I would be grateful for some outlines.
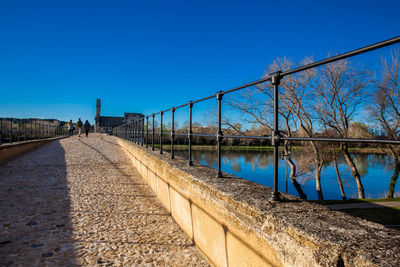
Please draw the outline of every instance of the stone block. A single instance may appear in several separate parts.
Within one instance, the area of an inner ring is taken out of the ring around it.
[[[171,212],[173,217],[177,223],[190,238],[193,239],[193,227],[192,220],[191,205],[190,201],[179,193],[174,188],[170,187],[171,208]]]

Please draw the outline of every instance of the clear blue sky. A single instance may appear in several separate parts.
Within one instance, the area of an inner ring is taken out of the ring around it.
[[[93,120],[95,113],[95,99],[102,98],[102,115],[120,116],[125,112],[138,112],[146,114],[180,104],[258,79],[274,58],[286,56],[296,61],[305,56],[312,56],[316,59],[325,58],[328,51],[343,52],[400,35],[400,1],[249,1],[207,1],[150,1],[83,1],[40,1],[0,0],[0,117],[27,117],[56,118],[64,120],[81,118]]]

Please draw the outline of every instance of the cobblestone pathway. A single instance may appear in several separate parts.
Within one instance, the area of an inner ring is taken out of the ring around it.
[[[173,220],[135,170],[124,152],[106,136],[92,135],[88,137],[74,137],[51,142],[38,149],[14,160],[0,165],[0,266],[94,266],[98,265],[113,266],[208,266],[207,262]]]

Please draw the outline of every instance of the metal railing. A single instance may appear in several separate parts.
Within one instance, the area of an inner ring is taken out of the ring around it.
[[[46,139],[53,138],[61,136],[66,136],[68,133],[66,127],[49,123],[31,121],[27,122],[21,119],[8,119],[0,118],[0,145],[10,144],[18,142],[29,142],[35,140]]]
[[[140,145],[148,147],[149,143],[149,134],[151,134],[151,146],[153,151],[155,148],[155,134],[159,134],[159,148],[160,154],[163,154],[163,135],[170,135],[171,139],[171,150],[170,157],[174,160],[174,146],[175,136],[187,136],[188,140],[188,165],[193,166],[192,155],[192,139],[195,136],[210,137],[216,137],[217,141],[217,170],[216,177],[222,178],[221,161],[221,146],[223,138],[256,139],[270,140],[273,147],[273,190],[270,199],[275,201],[280,200],[278,188],[278,164],[279,158],[278,149],[283,140],[298,141],[337,142],[341,142],[393,144],[400,144],[400,140],[378,139],[342,138],[314,137],[290,137],[281,135],[279,128],[279,101],[278,92],[280,81],[285,77],[300,72],[330,63],[348,58],[374,50],[392,45],[400,42],[400,36],[394,38],[348,52],[286,71],[278,71],[256,81],[242,85],[226,91],[220,91],[213,95],[196,100],[149,115],[142,118],[117,127],[112,130],[114,135]],[[248,136],[224,135],[222,129],[222,100],[224,95],[256,85],[266,82],[270,82],[273,86],[273,105],[274,119],[272,135],[268,136]],[[216,134],[193,134],[192,121],[192,109],[195,104],[213,98],[215,97],[218,103],[218,129]],[[175,132],[174,123],[174,115],[176,110],[184,107],[189,107],[189,129],[187,134]],[[163,131],[163,117],[165,112],[171,112],[171,131],[168,133]],[[155,133],[155,117],[160,115],[160,130]],[[152,117],[152,131],[149,132],[149,117]],[[146,129],[144,129],[144,122],[146,118]]]

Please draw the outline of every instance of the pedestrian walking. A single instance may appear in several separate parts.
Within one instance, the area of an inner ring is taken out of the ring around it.
[[[82,129],[83,124],[80,118],[79,118],[77,122],[78,132],[78,136],[80,137]]]
[[[88,137],[88,134],[91,127],[91,124],[87,121],[89,120],[86,120],[84,125],[86,137]]]
[[[71,119],[68,123],[68,126],[69,136],[72,136],[73,134],[74,126],[72,121]]]

